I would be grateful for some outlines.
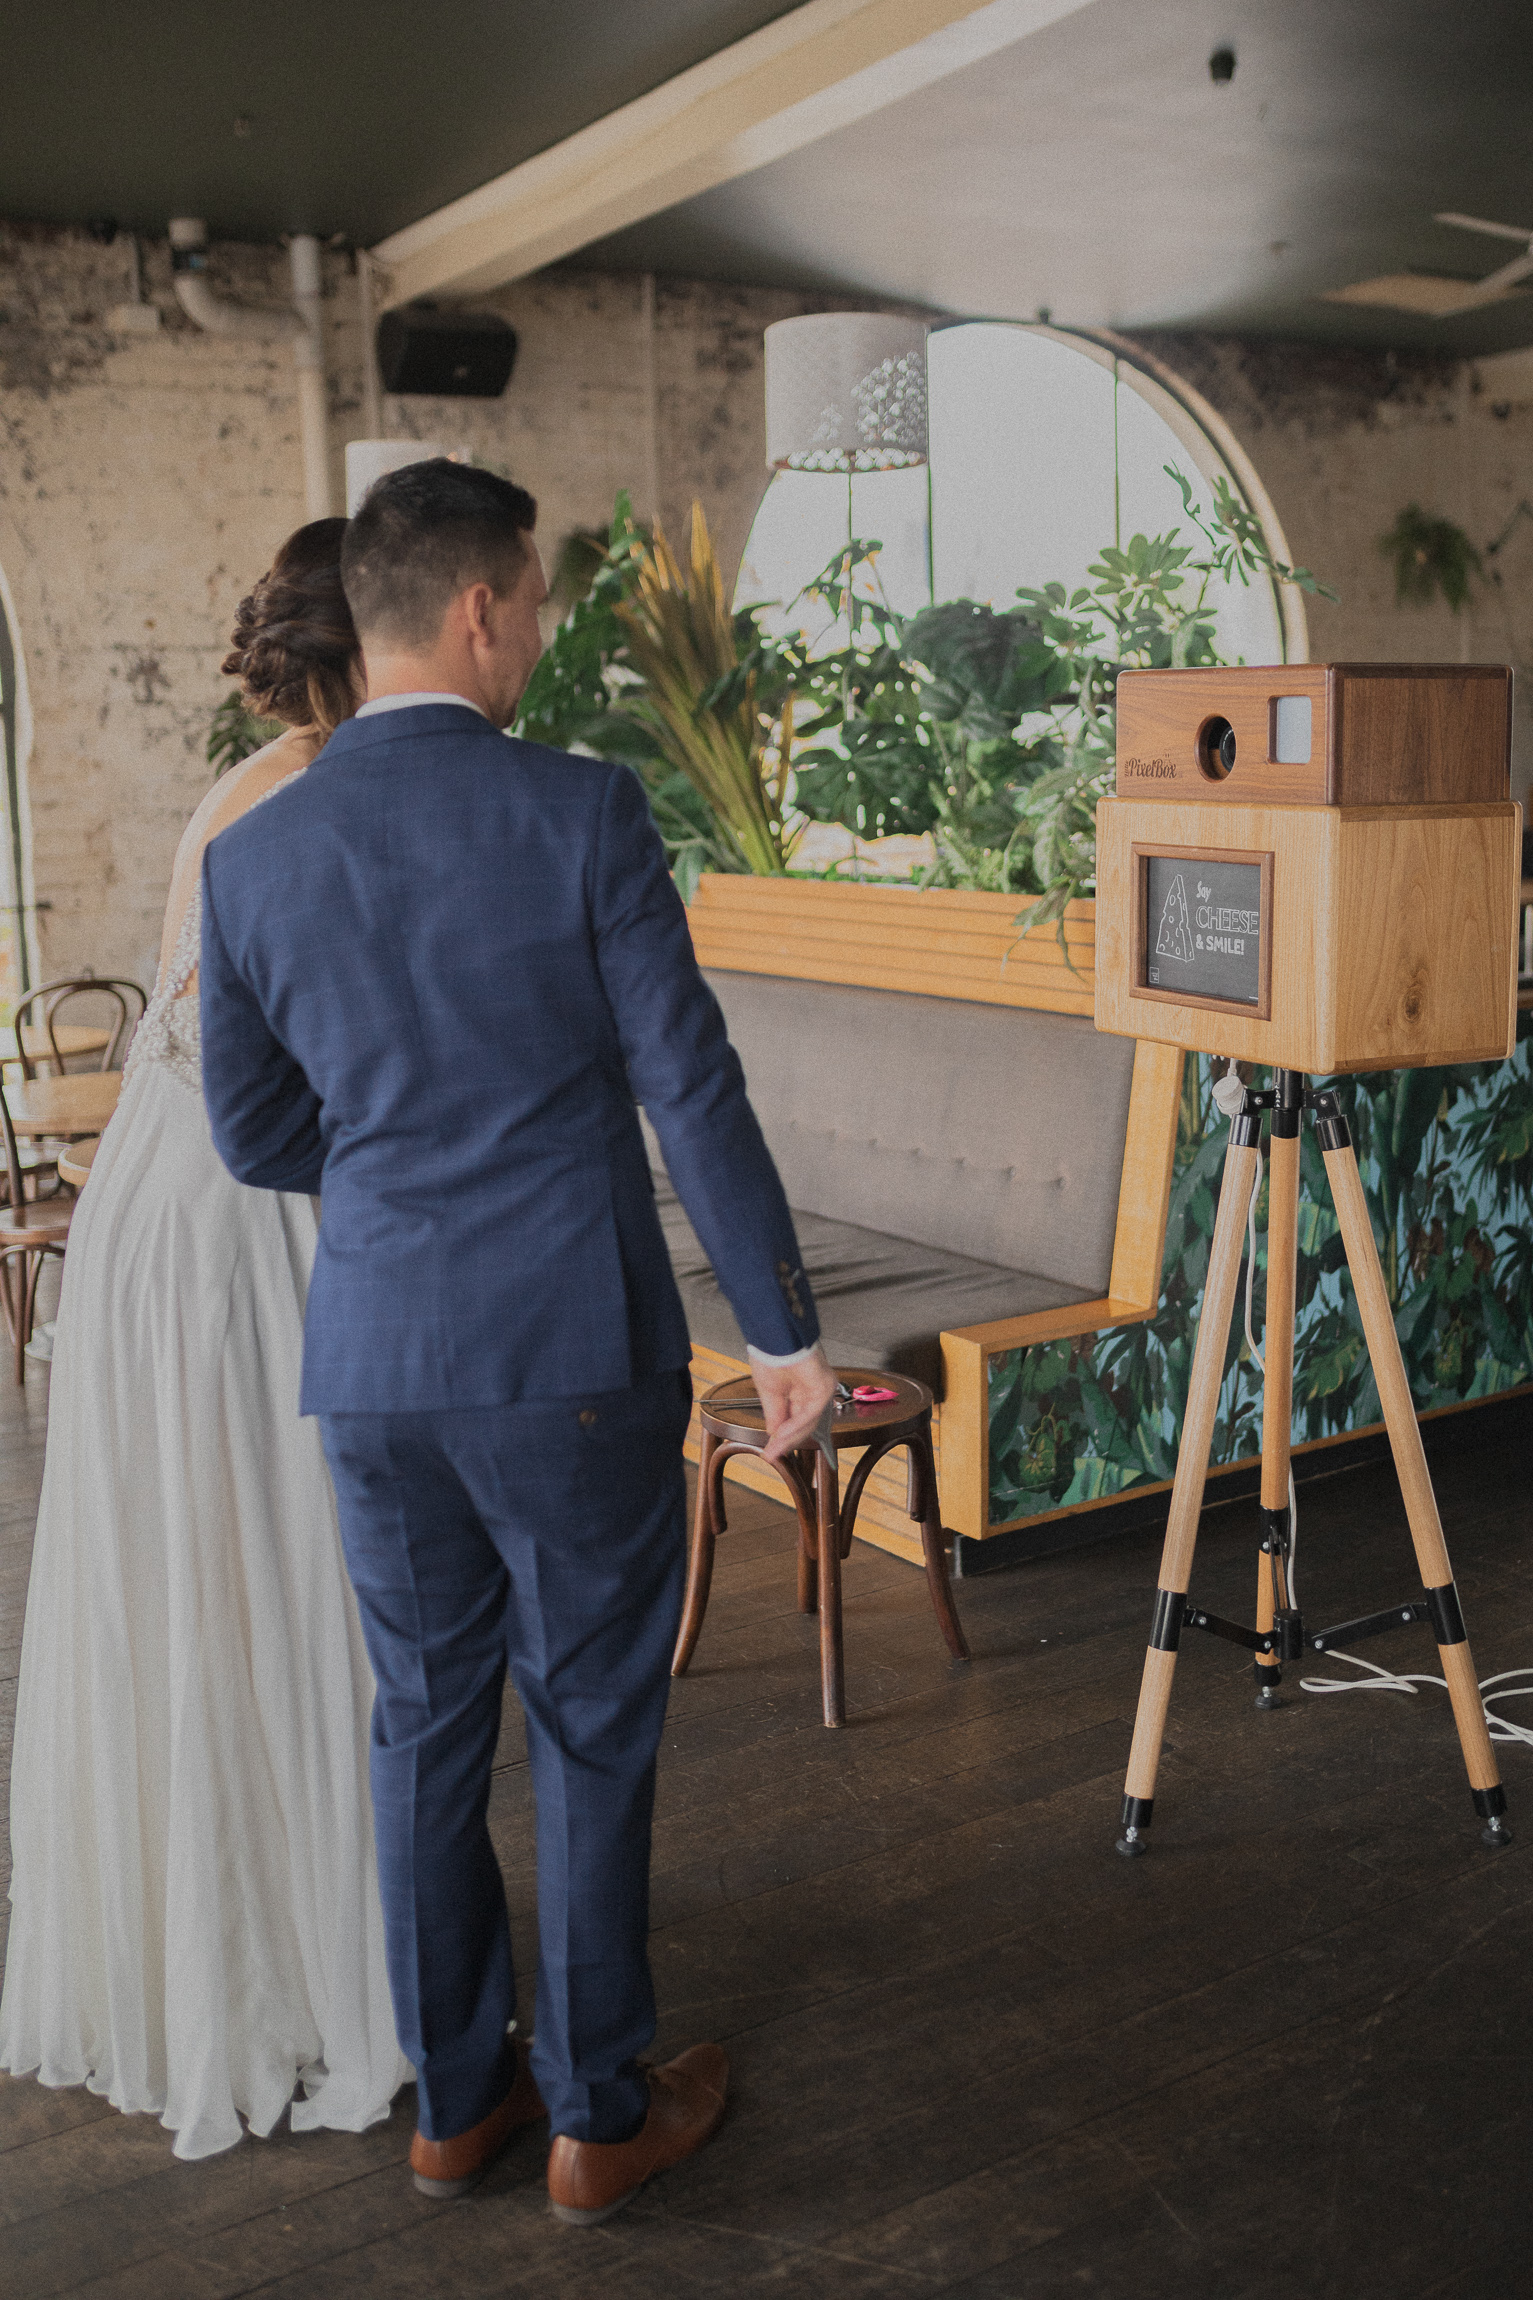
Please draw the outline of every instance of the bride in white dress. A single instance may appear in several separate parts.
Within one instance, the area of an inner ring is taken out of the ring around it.
[[[0,2021],[0,2067],[56,2087],[84,2083],[122,2109],[158,2114],[182,2157],[200,2157],[272,2128],[292,2101],[291,2126],[360,2130],[382,2119],[411,2070],[399,2052],[387,1983],[367,1775],[372,1687],[316,1424],[297,1417],[303,1307],[317,1232],[315,1202],[239,1186],[215,1155],[201,1096],[197,993],[201,851],[209,838],[310,762],[335,724],[354,710],[354,637],[339,580],[339,519],[298,530],[241,610],[230,660],[258,707],[289,721],[291,730],[213,787],[193,818],[176,857],[158,981],[69,1237],[53,1361],[46,1465],[25,1622],[12,1779],[13,1908]]]

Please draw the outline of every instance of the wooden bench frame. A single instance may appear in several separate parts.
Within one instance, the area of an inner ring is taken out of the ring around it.
[[[697,957],[707,968],[892,990],[1091,1016],[1094,996],[1094,903],[1074,902],[1066,913],[1064,947],[1054,924],[1018,936],[1016,896],[708,874],[699,883],[689,914]],[[1151,1318],[1158,1305],[1184,1058],[1179,1050],[1140,1040],[1136,1046],[1108,1295],[1076,1305],[942,1333],[944,1392],[933,1417],[944,1525],[977,1541],[1101,1505],[1089,1502],[992,1525],[989,1519],[989,1361],[997,1355],[1053,1340],[1088,1336]],[[882,1464],[871,1476],[858,1520],[858,1536],[919,1565],[921,1541],[905,1513],[904,1469]],[[742,1361],[698,1347],[691,1366],[698,1391],[745,1371]],[[745,1456],[730,1463],[726,1476],[777,1499],[781,1489]],[[687,1455],[698,1458],[695,1413]]]

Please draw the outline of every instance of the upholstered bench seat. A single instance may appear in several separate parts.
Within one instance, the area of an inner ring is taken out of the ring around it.
[[[1134,1053],[1132,1042],[1099,1036],[1085,1018],[834,984],[707,969],[788,1196],[830,1359],[908,1373],[944,1396],[943,1333],[1077,1305],[1105,1294],[1112,1260]],[[662,1170],[650,1135],[662,1217],[694,1344],[741,1361],[745,1342],[695,1235]]]
[[[824,1344],[831,1362],[873,1366],[910,1375],[943,1395],[942,1332],[1089,1300],[1091,1290],[1006,1268],[795,1208],[795,1223],[806,1271],[818,1306]],[[675,1194],[660,1176],[656,1196],[693,1343],[738,1360],[745,1357],[745,1340]]]
[[[719,1001],[790,1205],[832,1360],[922,1380],[934,1393],[933,1429],[942,1512],[962,1572],[1002,1534],[1033,1545],[1045,1519],[1100,1507],[1116,1489],[1117,1464],[1057,1456],[1051,1493],[1014,1515],[1015,1415],[1008,1417],[992,1464],[992,1404],[1017,1402],[1016,1353],[1035,1353],[1026,1390],[1058,1439],[1067,1425],[1051,1392],[1094,1338],[1152,1317],[1159,1295],[1183,1070],[1179,1050],[1097,1034],[1092,1023],[1095,915],[1089,903],[1068,905],[1060,940],[1052,926],[1019,932],[1016,896],[703,874],[688,914],[695,950]],[[657,1196],[694,1343],[692,1374],[699,1392],[746,1375],[745,1343],[668,1183],[651,1135]],[[872,1466],[857,1509],[856,1534],[916,1563],[926,1562],[899,1461]],[[777,1496],[774,1473],[747,1452],[729,1458],[724,1478]]]

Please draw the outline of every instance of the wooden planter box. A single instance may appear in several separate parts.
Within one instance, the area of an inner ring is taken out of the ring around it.
[[[1065,915],[1063,948],[1057,923],[1019,933],[1016,921],[1024,899],[1014,895],[711,874],[701,880],[688,912],[697,956],[705,967],[1090,1016],[1094,999],[1095,904],[1072,902]],[[933,1420],[944,1522],[957,1533],[981,1542],[1010,1529],[990,1521],[989,1363],[1004,1352],[1141,1320],[1153,1314],[1158,1294],[1182,1069],[1180,1052],[1143,1042],[1137,1047],[1109,1295],[1104,1299],[942,1335],[945,1392]],[[859,1511],[858,1536],[914,1563],[921,1563],[919,1541],[906,1513],[904,1457],[897,1455],[874,1471]],[[700,1348],[692,1361],[698,1391],[745,1370],[740,1362]],[[738,1456],[725,1475],[775,1499],[784,1493],[774,1474]],[[843,1457],[843,1482],[859,1456]],[[688,1455],[696,1460],[695,1420]]]
[[[1063,950],[1056,923],[1019,935],[1015,922],[1023,901],[1017,895],[705,873],[690,906],[689,918],[699,962],[706,966],[1091,1016],[1094,1002],[1095,902],[1086,899],[1067,906]]]

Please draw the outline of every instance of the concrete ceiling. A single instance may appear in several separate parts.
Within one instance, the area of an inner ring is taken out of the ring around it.
[[[72,225],[107,216],[127,228],[163,234],[170,215],[204,215],[215,236],[261,241],[299,230],[370,244],[483,183],[784,14],[794,0],[394,0],[51,0],[11,0],[0,41],[5,123],[0,138],[0,217]]]
[[[1063,324],[1214,329],[1476,355],[1533,343],[1533,293],[1451,319],[1324,301],[1326,291],[1388,272],[1483,276],[1515,250],[1431,221],[1444,208],[1533,228],[1533,9],[1528,0],[1091,0],[1057,22],[793,153],[579,249],[572,262],[881,295],[951,313],[1031,317],[1044,308]],[[171,213],[204,214],[216,236],[265,240],[301,228],[370,245],[447,205],[793,10],[778,0],[461,0],[450,10],[405,0],[264,0],[260,8],[211,7],[206,0],[56,0],[10,10],[2,46],[7,122],[0,143],[0,216],[61,224],[100,218],[158,233]],[[1215,86],[1207,60],[1225,46],[1237,57],[1233,81]]]
[[[1423,270],[1479,278],[1518,252],[1510,244],[1434,224],[1434,210],[1456,210],[1533,229],[1533,15],[1527,0],[1094,0],[1092,5],[859,124],[583,250],[579,262],[880,294],[955,313],[1031,318],[1043,307],[1061,324],[1214,329],[1473,355],[1533,343],[1533,294],[1446,321],[1322,300],[1325,292],[1378,274]],[[1236,52],[1234,80],[1216,86],[1208,60],[1222,46]]]

